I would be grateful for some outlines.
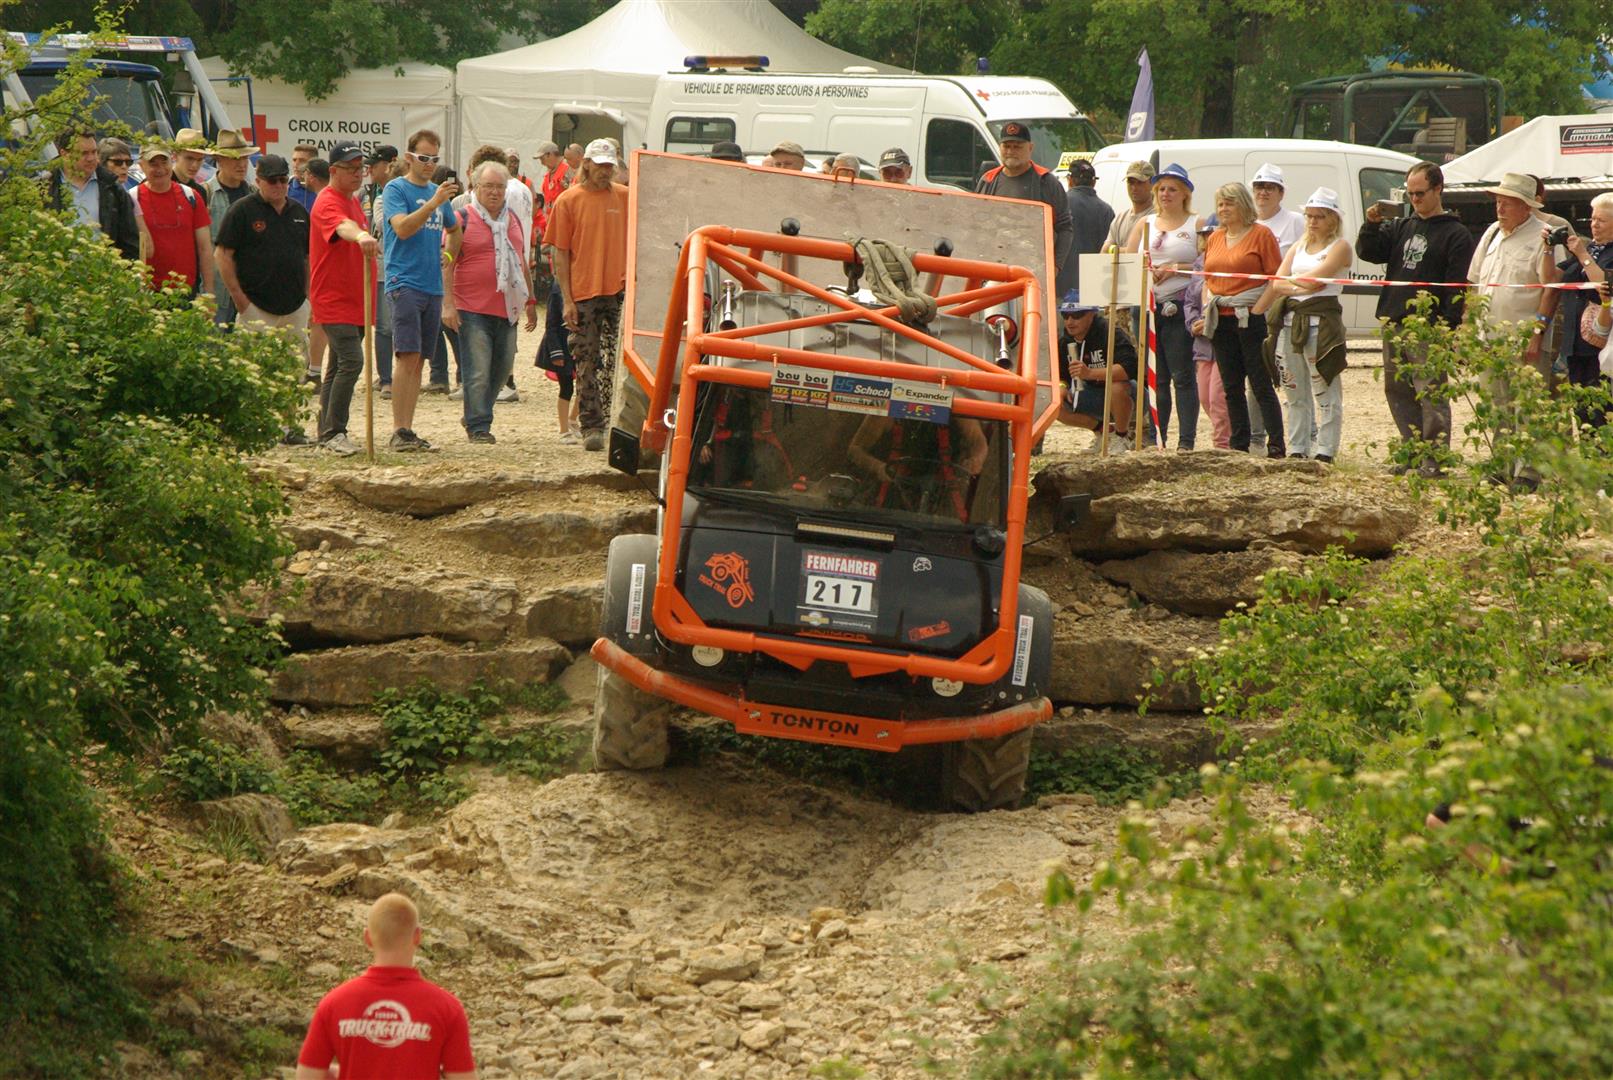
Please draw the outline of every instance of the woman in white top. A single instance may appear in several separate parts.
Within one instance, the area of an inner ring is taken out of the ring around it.
[[[1317,370],[1319,329],[1314,318],[1302,350],[1295,349],[1286,330],[1277,335],[1276,359],[1279,365],[1285,429],[1288,435],[1290,455],[1332,463],[1339,451],[1342,423],[1343,382],[1336,371],[1330,381]],[[1262,312],[1278,297],[1306,300],[1319,296],[1341,296],[1342,286],[1313,280],[1338,277],[1349,266],[1352,256],[1351,244],[1341,236],[1342,223],[1337,192],[1324,187],[1313,192],[1304,207],[1305,233],[1288,250],[1276,274],[1283,280],[1272,281],[1254,310]]]
[[[1198,217],[1191,212],[1192,182],[1182,165],[1171,163],[1152,178],[1155,212],[1139,221],[1128,239],[1126,251],[1140,251],[1145,225],[1153,280],[1153,309],[1159,371],[1169,376],[1158,380],[1157,402],[1160,446],[1165,445],[1171,413],[1173,387],[1178,417],[1178,450],[1194,449],[1199,410],[1196,368],[1192,353],[1192,340],[1181,309],[1182,293],[1194,279],[1184,271],[1191,271],[1198,254],[1197,239]]]

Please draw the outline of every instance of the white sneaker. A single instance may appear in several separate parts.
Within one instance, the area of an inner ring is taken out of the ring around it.
[[[559,436],[559,441],[563,443],[575,443],[579,441],[579,434],[574,430],[568,430]]]
[[[516,388],[507,385],[501,389],[496,398],[497,403],[516,403],[520,401],[520,396]]]
[[[462,400],[463,396],[463,390],[462,385],[456,385],[448,394],[449,400]]]
[[[320,449],[342,456],[351,456],[360,452],[360,447],[351,441],[345,432],[335,435],[319,444]]]

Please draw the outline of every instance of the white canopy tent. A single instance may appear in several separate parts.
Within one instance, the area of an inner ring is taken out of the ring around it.
[[[231,75],[229,67],[219,56],[201,61],[231,117],[253,143],[267,152],[289,157],[293,145],[306,142],[325,150],[338,141],[351,140],[368,149],[385,144],[403,148],[409,133],[424,128],[438,131],[450,147],[454,145],[454,74],[445,67],[411,62],[388,68],[354,70],[345,75],[331,95],[318,102],[310,101],[301,87],[270,78],[252,78],[249,108],[247,83],[219,82]]]
[[[1442,166],[1446,183],[1499,182],[1505,172],[1528,173],[1545,178],[1590,177],[1613,175],[1613,117],[1606,114],[1540,116]]]
[[[658,76],[683,69],[686,55],[765,55],[772,71],[835,73],[850,68],[888,72],[897,70],[830,46],[804,32],[766,0],[622,0],[592,22],[568,34],[501,53],[461,61],[456,72],[461,126],[460,157],[482,142],[515,147],[528,156],[538,143],[552,139],[561,144],[609,135],[619,137],[626,150],[645,144],[650,103]]]

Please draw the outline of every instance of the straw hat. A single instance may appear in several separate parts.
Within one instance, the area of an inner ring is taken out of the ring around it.
[[[177,151],[192,151],[206,153],[209,149],[205,134],[198,129],[186,127],[179,130],[173,139],[172,146]]]
[[[1523,201],[1532,209],[1540,209],[1543,205],[1535,196],[1536,184],[1532,177],[1521,173],[1510,173],[1505,173],[1499,185],[1485,189],[1487,193],[1517,198]]]
[[[261,151],[259,147],[248,144],[238,131],[224,129],[219,132],[216,144],[212,151],[215,156],[235,159],[246,158]]]

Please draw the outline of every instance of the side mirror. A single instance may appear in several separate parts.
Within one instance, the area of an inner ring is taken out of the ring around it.
[[[637,476],[641,456],[640,439],[623,429],[612,427],[609,434],[607,460],[611,467],[631,476]]]
[[[1091,496],[1088,492],[1060,497],[1055,513],[1054,532],[1070,532],[1076,529],[1090,517]]]

